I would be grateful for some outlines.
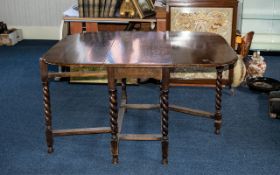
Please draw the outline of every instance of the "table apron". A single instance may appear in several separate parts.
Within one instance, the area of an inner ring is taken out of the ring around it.
[[[129,78],[152,78],[160,80],[162,79],[162,72],[163,68],[152,68],[134,67],[118,67],[114,68],[107,68],[112,70],[113,71],[109,74],[108,75],[112,76],[116,79]]]

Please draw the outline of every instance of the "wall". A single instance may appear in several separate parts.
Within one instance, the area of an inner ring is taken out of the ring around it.
[[[243,8],[242,17],[241,30],[243,34],[249,31],[255,31],[255,35],[253,40],[252,49],[261,50],[280,50],[280,0],[243,0]]]
[[[60,35],[60,26],[64,11],[68,9],[73,4],[78,0],[1,0],[0,5],[0,21],[4,21],[8,26],[8,28],[19,28],[23,30],[23,35],[24,39],[59,39]]]
[[[238,9],[237,13],[238,11],[237,18],[237,31],[238,29],[241,33],[242,25],[242,17],[243,5],[243,1],[245,0],[239,0],[238,3]]]

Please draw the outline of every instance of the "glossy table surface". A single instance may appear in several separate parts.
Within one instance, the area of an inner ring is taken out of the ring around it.
[[[68,36],[52,47],[42,58],[45,63],[62,66],[90,66],[121,67],[186,67],[190,66],[209,67],[213,67],[224,66],[234,64],[237,59],[237,56],[233,49],[228,45],[224,38],[217,34],[198,32],[98,32],[94,33],[87,33]]]

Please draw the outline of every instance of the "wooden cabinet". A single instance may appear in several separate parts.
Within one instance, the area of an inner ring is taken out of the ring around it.
[[[122,18],[118,17],[108,18],[100,17],[96,18],[88,17],[64,17],[64,22],[68,25],[68,29],[67,34],[72,34],[84,32],[88,32],[107,31],[118,31],[129,30],[134,29],[142,31],[146,31],[157,30],[156,20],[155,16],[150,16],[148,17],[143,19],[137,18]],[[153,3],[156,1],[152,0],[151,2]],[[165,26],[165,22],[163,25]]]
[[[130,18],[87,18],[69,17],[65,17],[63,21],[69,24],[69,29],[68,34],[72,34],[84,32],[88,32],[107,31],[120,31],[130,29],[128,28],[132,26],[130,25],[136,25],[137,29],[142,31],[146,31],[155,30],[155,26],[156,20],[153,16],[153,18],[142,19]]]
[[[156,25],[157,31],[166,31],[166,13],[167,15],[166,8],[164,7],[158,7],[155,9],[156,13]]]

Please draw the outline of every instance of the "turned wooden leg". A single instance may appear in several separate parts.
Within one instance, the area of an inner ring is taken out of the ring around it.
[[[123,100],[124,98],[127,104],[127,98],[126,83],[126,78],[123,78],[121,81],[121,85],[122,89],[121,97]],[[126,107],[125,112],[127,112],[127,108]]]
[[[42,60],[40,60],[41,77],[43,89],[43,93],[44,111],[44,115],[46,128],[45,130],[46,140],[48,148],[48,153],[52,153],[54,149],[53,148],[53,142],[52,125],[51,108],[50,101],[49,88],[48,75],[48,71],[47,64]]]
[[[161,123],[162,141],[161,139],[162,147],[162,163],[164,164],[168,164],[168,119],[169,105],[168,101],[169,85],[169,70],[167,69],[163,69],[163,77],[160,95],[161,116]]]
[[[109,89],[110,99],[110,123],[112,124],[110,124],[112,132],[111,143],[112,154],[113,158],[112,162],[113,164],[117,164],[118,162],[118,139],[117,135],[118,129],[118,125],[117,121],[118,117],[117,100],[117,90],[115,89]]]
[[[48,149],[48,153],[52,153],[53,151],[53,142],[52,125],[51,109],[50,102],[49,91],[49,87],[48,82],[43,82],[43,90],[44,108],[45,122],[46,128],[45,132],[46,138]]]
[[[109,99],[110,105],[109,103],[110,109],[109,108],[110,114],[110,124],[112,133],[111,140],[112,162],[113,164],[117,164],[118,162],[118,121],[117,123],[118,117],[117,98],[116,82],[113,76],[113,70],[112,68],[108,68],[108,79],[109,95]]]
[[[216,134],[220,134],[220,130],[222,121],[221,106],[222,94],[222,77],[223,67],[220,67],[216,68],[217,70],[216,88],[216,92],[215,105],[215,132]]]

